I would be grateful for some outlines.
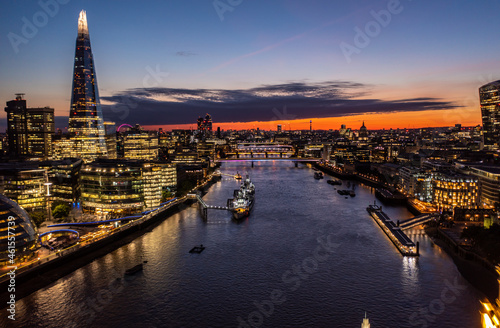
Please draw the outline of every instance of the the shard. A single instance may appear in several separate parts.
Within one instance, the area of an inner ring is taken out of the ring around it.
[[[106,157],[107,153],[102,111],[100,104],[97,81],[89,34],[86,13],[83,9],[78,20],[78,33],[75,52],[71,106],[69,118],[69,125],[68,132],[74,135],[72,139],[74,140],[74,152],[80,157],[86,161],[91,161],[99,157]]]

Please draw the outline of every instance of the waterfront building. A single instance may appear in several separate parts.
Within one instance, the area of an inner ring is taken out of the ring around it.
[[[47,171],[44,169],[39,169],[35,162],[23,164],[19,163],[10,163],[0,164],[0,193],[11,199],[21,206],[24,209],[29,211],[40,210],[45,210],[47,205],[47,200],[45,194],[45,187],[44,185],[47,181]]]
[[[30,260],[37,256],[37,242],[38,236],[36,226],[25,210],[21,208],[18,204],[4,195],[0,194],[0,267],[7,266],[15,266],[20,263]],[[9,253],[9,232],[14,232],[15,244],[14,253]],[[9,222],[14,222],[14,226],[11,225],[9,230]]]
[[[479,165],[475,165],[470,167],[470,173],[478,178],[480,183],[480,192],[481,202],[483,205],[496,207],[500,210],[500,166]]]
[[[160,205],[163,187],[171,187],[174,179],[172,175],[174,166],[155,162],[135,160],[121,160],[99,159],[94,162],[84,164],[81,171],[81,198],[83,211],[94,214],[103,219],[110,217],[115,217],[138,213],[148,209],[156,208]]]
[[[481,110],[483,129],[483,135],[484,147],[488,149],[500,149],[500,81],[496,81],[487,84],[480,87],[479,92]]]
[[[399,170],[399,184],[403,193],[414,197],[421,201],[426,202],[432,202],[433,193],[432,192],[432,172],[426,172],[418,168],[412,167],[401,167]]]
[[[86,12],[82,10],[78,20],[78,32],[76,43],[74,61],[73,81],[68,133],[72,134],[73,141],[74,153],[79,155],[86,162],[90,162],[99,157],[107,157],[106,138],[99,95],[96,75],[87,22]]]
[[[214,163],[216,157],[215,144],[214,142],[204,141],[200,141],[197,145],[197,149],[198,157],[207,159],[211,162],[209,163]]]
[[[6,109],[7,117],[8,152],[12,155],[19,157],[30,157],[47,158],[51,155],[52,145],[52,136],[55,130],[54,119],[54,109],[49,107],[39,108],[28,108],[25,98],[23,99],[24,94],[16,94],[16,100],[8,101]]]
[[[453,211],[456,207],[465,208],[477,208],[479,204],[479,182],[477,178],[473,176],[459,174],[452,172],[436,172],[433,176],[432,184],[433,196],[433,203],[440,211]]]

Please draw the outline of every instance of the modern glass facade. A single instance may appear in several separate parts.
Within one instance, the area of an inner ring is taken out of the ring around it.
[[[119,160],[101,159],[91,163],[83,165],[81,172],[81,185],[82,191],[81,198],[84,211],[92,213],[102,218],[117,217],[137,213],[160,206],[162,191],[167,188],[175,188],[176,180],[175,166],[171,164],[134,160]]]
[[[479,90],[483,129],[483,135],[485,148],[492,149],[500,149],[500,81],[496,81],[482,86]]]
[[[46,191],[44,185],[47,181],[47,174],[45,169],[38,169],[36,165],[23,167],[15,163],[11,164],[9,163],[0,165],[0,193],[15,201],[23,208],[30,211],[35,210],[45,210],[47,201],[45,195]]]
[[[84,161],[89,162],[97,158],[107,156],[106,139],[102,111],[100,104],[97,81],[88,28],[86,14],[84,10],[80,14],[78,22],[78,33],[75,52],[72,94],[68,131],[75,135],[73,136],[75,151]]]
[[[0,267],[6,265],[11,265],[23,262],[32,258],[37,255],[37,238],[38,236],[36,227],[27,213],[17,204],[12,200],[5,196],[0,194]],[[9,222],[14,222],[14,225],[10,225],[11,229],[10,231],[14,233],[15,239],[15,256],[12,264],[10,261],[8,249],[8,242]]]

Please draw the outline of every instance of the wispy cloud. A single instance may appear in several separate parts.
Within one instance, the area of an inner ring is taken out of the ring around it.
[[[248,89],[229,90],[217,89],[144,88],[127,90],[107,97],[101,97],[108,104],[103,106],[104,116],[108,120],[124,123],[113,108],[130,107],[129,115],[125,118],[127,123],[137,123],[145,125],[155,125],[186,124],[194,122],[198,116],[210,113],[216,122],[236,122],[271,121],[276,118],[271,109],[286,106],[290,115],[297,119],[337,117],[351,115],[370,113],[409,112],[428,110],[441,110],[462,107],[456,104],[438,99],[426,97],[394,100],[385,100],[367,97],[368,90],[373,86],[347,81],[328,81],[319,83],[293,82],[275,85],[265,85]]]
[[[187,57],[195,56],[198,54],[188,51],[179,51],[175,54],[176,56]]]

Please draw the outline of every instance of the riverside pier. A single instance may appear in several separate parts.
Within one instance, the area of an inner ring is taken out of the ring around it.
[[[400,227],[389,218],[387,214],[382,211],[382,207],[374,204],[368,206],[367,210],[375,221],[382,229],[400,252],[404,256],[419,256],[419,243],[415,244],[401,229]]]

